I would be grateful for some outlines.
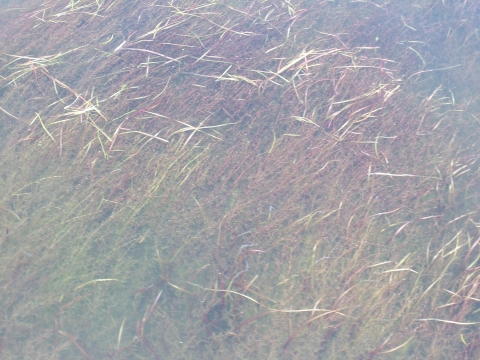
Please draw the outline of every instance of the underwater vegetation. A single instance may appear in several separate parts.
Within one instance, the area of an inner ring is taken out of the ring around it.
[[[0,359],[478,359],[480,355],[480,140],[479,107],[480,5],[475,1],[426,0],[390,1],[230,0],[220,1],[32,0],[0,5]]]

